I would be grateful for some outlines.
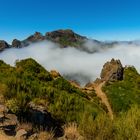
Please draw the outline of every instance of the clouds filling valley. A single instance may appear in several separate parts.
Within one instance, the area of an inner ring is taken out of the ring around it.
[[[22,48],[18,49],[19,48],[14,48],[8,49],[0,53],[0,59],[4,60],[7,64],[14,65],[16,60],[19,60],[27,58],[32,58],[34,59],[48,70],[56,70],[60,72],[60,74],[64,76],[69,79],[78,81],[81,85],[83,85],[91,81],[93,81],[98,77],[100,76],[101,69],[105,62],[106,62],[113,58],[118,59],[120,59],[123,65],[132,65],[136,67],[139,72],[140,72],[140,62],[139,64],[140,56],[140,45],[124,43],[121,43],[110,48],[104,49],[100,46],[95,45],[95,46],[91,43],[87,43],[87,49],[89,48],[91,52],[91,48],[97,52],[89,53],[85,51],[79,50],[73,47],[61,48],[56,44],[51,42],[45,41],[44,41],[40,43],[31,44],[27,47]]]

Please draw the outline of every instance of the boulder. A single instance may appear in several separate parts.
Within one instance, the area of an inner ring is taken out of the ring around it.
[[[34,124],[40,126],[42,126],[44,128],[48,126],[50,126],[54,123],[54,119],[52,118],[50,113],[48,112],[44,106],[40,105],[36,105],[35,103],[31,102],[29,104],[29,110],[28,115],[30,116],[29,120]]]
[[[6,106],[1,104],[0,107],[0,129],[4,130],[8,135],[14,135],[15,133],[15,129],[19,122],[18,123],[17,116],[16,115],[8,113],[8,110]]]
[[[13,114],[5,114],[1,120],[0,123],[0,127],[3,131],[4,129],[4,132],[8,135],[15,135],[15,131],[16,127],[18,124],[17,116]]]
[[[100,74],[101,78],[101,80],[104,81],[110,81],[111,82],[121,80],[123,79],[123,73],[124,69],[120,61],[121,60],[117,60],[113,59],[109,62],[105,63],[101,72],[101,76]]]
[[[54,130],[54,133],[57,135],[62,135],[63,131],[62,133],[62,127],[61,129],[60,125],[51,115],[46,109],[47,108],[41,105],[36,105],[35,103],[31,102],[30,102],[28,106],[29,106],[27,116],[27,121],[32,123],[32,124],[37,126],[37,127],[42,129],[45,130]]]

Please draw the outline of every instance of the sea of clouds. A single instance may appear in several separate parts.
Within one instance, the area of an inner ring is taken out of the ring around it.
[[[43,41],[43,42],[31,44],[27,47],[22,48],[18,49],[19,48],[14,48],[8,49],[0,53],[0,59],[4,60],[7,63],[14,66],[16,60],[19,60],[27,58],[32,58],[34,59],[42,65],[48,70],[56,70],[66,77],[72,80],[76,80],[82,85],[83,85],[91,81],[93,81],[98,77],[100,77],[100,73],[103,66],[105,62],[109,61],[113,58],[118,59],[120,59],[123,65],[132,65],[136,67],[139,72],[140,72],[140,45],[133,43],[132,44],[126,43],[120,43],[116,45],[115,45],[111,48],[107,48],[107,46],[104,50],[103,46],[98,45],[100,46],[94,44],[90,42],[87,42],[87,49],[90,49],[90,54],[89,52],[80,50],[73,47],[61,48],[57,44],[47,41]]]

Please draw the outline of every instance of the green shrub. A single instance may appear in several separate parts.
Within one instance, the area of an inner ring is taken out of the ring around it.
[[[113,110],[116,113],[120,113],[118,112],[124,111],[124,112],[128,110],[134,104],[140,104],[140,75],[139,75],[134,67],[129,67],[124,70],[124,79],[122,81],[118,81],[110,84],[108,82],[103,88],[104,92],[106,93],[112,106]]]

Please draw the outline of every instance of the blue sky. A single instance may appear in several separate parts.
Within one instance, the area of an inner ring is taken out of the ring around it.
[[[101,40],[131,40],[140,39],[140,0],[0,0],[0,40],[2,39],[6,40],[10,42],[13,38],[23,39],[32,34],[36,31],[39,31],[43,33],[54,30],[59,29],[65,29],[69,28],[80,34],[85,35],[89,37]]]

